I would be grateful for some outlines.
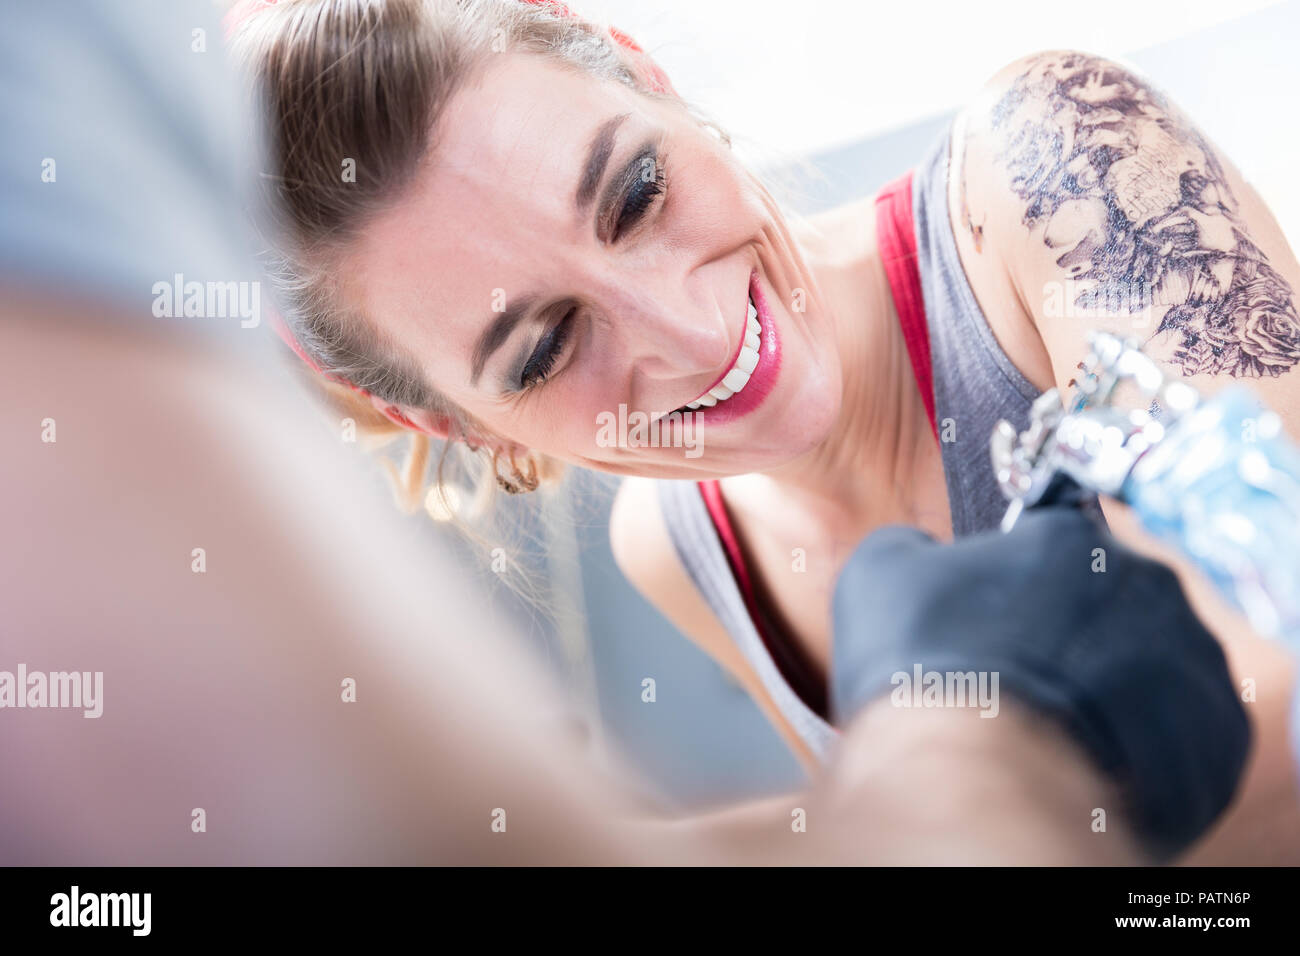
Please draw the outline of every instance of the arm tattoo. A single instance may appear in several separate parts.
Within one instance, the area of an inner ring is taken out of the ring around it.
[[[1224,171],[1210,144],[1158,91],[1112,63],[1083,54],[1057,53],[1041,55],[995,105],[990,123],[1002,147],[997,159],[1010,175],[1013,190],[1027,205],[1021,223],[1031,230],[1042,225],[1045,246],[1062,252],[1056,261],[1083,291],[1073,301],[1080,308],[1135,313],[1149,308],[1160,320],[1152,336],[1172,346],[1171,362],[1185,375],[1226,373],[1236,377],[1276,377],[1300,363],[1300,326],[1290,286],[1250,237]]]

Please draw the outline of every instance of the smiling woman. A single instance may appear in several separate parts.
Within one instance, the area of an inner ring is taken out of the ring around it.
[[[458,4],[400,0],[384,3],[320,3],[304,1],[246,6],[231,40],[270,108],[273,207],[281,211],[273,270],[282,281],[294,343],[327,377],[321,383],[334,403],[374,432],[418,432],[444,442],[444,455],[463,451],[510,469],[496,480],[506,491],[534,487],[564,460],[625,472],[642,471],[624,446],[601,452],[595,416],[619,407],[700,408],[734,394],[758,364],[752,325],[759,321],[745,289],[758,263],[742,249],[746,233],[761,227],[767,206],[730,158],[726,134],[672,93],[666,79],[630,40],[570,16],[556,4],[490,0]],[[735,254],[705,271],[705,244],[731,243]],[[407,473],[412,493],[423,478],[423,446]],[[734,219],[732,230],[711,234],[700,227]],[[738,401],[716,414],[718,424],[742,410]]]
[[[362,225],[334,279],[342,297],[409,355],[415,373],[477,429],[482,441],[617,473],[670,477],[707,477],[764,467],[807,448],[838,404],[837,383],[823,370],[834,358],[822,311],[796,316],[780,336],[782,405],[753,406],[743,417],[741,401],[772,394],[756,388],[704,414],[713,434],[709,448],[728,457],[691,461],[666,449],[603,448],[594,440],[597,415],[622,405],[649,412],[722,402],[737,390],[713,393],[729,374],[737,387],[745,371],[732,374],[749,332],[751,297],[760,326],[788,291],[767,292],[791,265],[787,226],[762,189],[720,140],[675,101],[579,72],[525,52],[492,54],[436,121],[428,151],[397,200]],[[449,433],[449,421],[427,405],[406,403],[400,413],[430,433]]]

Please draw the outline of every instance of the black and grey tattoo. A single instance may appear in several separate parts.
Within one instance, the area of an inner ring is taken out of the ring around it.
[[[1027,205],[1022,224],[1031,229],[1042,226],[1045,245],[1063,252],[1056,261],[1083,291],[1073,301],[1082,309],[1110,309],[1118,302],[1127,313],[1152,308],[1159,321],[1152,336],[1173,348],[1169,360],[1186,375],[1226,373],[1238,377],[1276,377],[1300,363],[1300,326],[1290,286],[1250,237],[1222,166],[1209,142],[1155,89],[1113,63],[1078,53],[1043,54],[995,105],[991,125],[1002,146],[998,160],[1010,174],[1013,190]]]

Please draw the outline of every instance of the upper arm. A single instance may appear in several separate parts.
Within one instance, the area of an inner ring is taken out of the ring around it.
[[[1300,287],[1300,267],[1267,207],[1230,162],[1181,110],[1140,73],[1112,60],[1068,50],[1044,52],[1019,60],[997,73],[963,115],[963,187],[985,220],[984,238],[1001,260],[1050,358],[1053,379],[1064,395],[1078,362],[1087,354],[1087,333],[1094,328],[1141,341],[1148,354],[1202,391],[1212,392],[1234,378],[1246,380],[1282,416],[1292,434],[1300,434],[1300,330],[1293,290]]]
[[[629,477],[621,481],[610,515],[610,543],[615,561],[624,575],[648,601],[667,614],[672,603],[671,596],[679,584],[688,580],[676,559],[659,507],[655,482],[649,478]]]

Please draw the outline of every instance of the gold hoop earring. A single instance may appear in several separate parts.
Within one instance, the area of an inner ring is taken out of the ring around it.
[[[513,495],[535,491],[539,484],[535,463],[530,456],[526,460],[526,471],[521,471],[514,459],[513,453],[507,457],[511,472],[509,477],[501,475],[498,469],[499,450],[494,450],[492,456],[492,465],[498,486],[507,493]]]

